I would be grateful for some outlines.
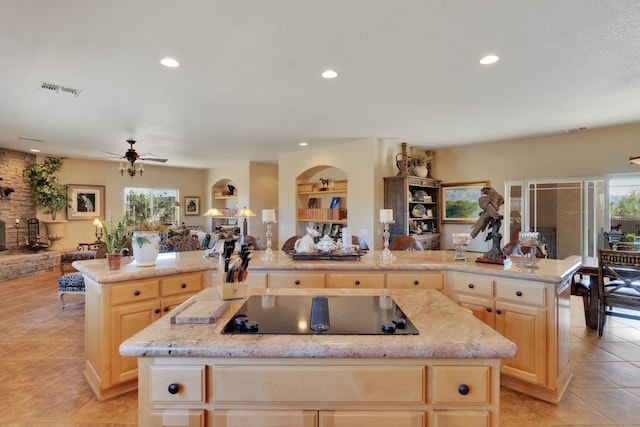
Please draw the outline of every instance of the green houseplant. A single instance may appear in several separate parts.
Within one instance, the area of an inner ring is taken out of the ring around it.
[[[51,215],[51,220],[45,222],[47,233],[46,237],[49,241],[49,250],[59,249],[59,242],[63,237],[66,220],[55,220],[58,213],[70,206],[70,198],[68,194],[68,187],[59,182],[58,173],[62,167],[64,158],[47,157],[43,163],[31,165],[23,170],[23,178],[30,193],[30,197],[36,209],[42,209],[44,213]]]
[[[37,163],[24,169],[23,176],[25,182],[30,191],[30,197],[37,209],[43,209],[45,214],[51,214],[51,219],[55,221],[58,213],[70,206],[70,199],[67,186],[60,183],[58,173],[62,167],[64,158],[59,158],[47,157],[41,165]]]
[[[110,218],[108,226],[105,222],[101,220],[103,232],[103,239],[105,243],[107,254],[121,254],[123,249],[126,247],[131,239],[131,233],[122,220],[114,224]]]

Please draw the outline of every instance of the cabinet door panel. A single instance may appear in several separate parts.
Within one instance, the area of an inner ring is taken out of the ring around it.
[[[496,330],[508,339],[515,343],[518,348],[518,353],[516,357],[503,360],[502,372],[529,382],[545,385],[546,381],[546,311],[543,309],[502,302],[496,302]]]
[[[160,317],[160,310],[158,301],[149,301],[140,303],[124,305],[117,307],[112,310],[112,320],[110,349],[112,369],[111,378],[112,384],[137,379],[137,359],[134,357],[124,357],[119,355],[119,347],[121,343],[149,325]]]
[[[425,425],[425,413],[416,411],[320,411],[319,418],[319,427],[387,427],[391,426],[396,427],[421,427]]]
[[[490,413],[487,411],[435,411],[433,417],[431,425],[434,427],[490,427]]]
[[[166,409],[164,410],[152,410],[150,414],[150,427],[205,427],[205,410],[172,410]]]
[[[459,305],[472,311],[473,315],[494,329],[495,326],[494,304],[492,299],[472,296],[463,294],[454,295],[454,299]]]
[[[215,410],[212,417],[214,427],[242,427],[251,426],[274,427],[317,427],[317,411],[301,410]]]

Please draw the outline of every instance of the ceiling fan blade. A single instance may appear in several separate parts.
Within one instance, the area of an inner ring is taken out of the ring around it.
[[[147,161],[152,161],[164,163],[168,161],[168,159],[154,158],[138,158],[138,160]]]
[[[121,154],[110,152],[103,150],[102,151],[102,152],[115,156],[119,157],[117,158],[122,158],[123,156]]]

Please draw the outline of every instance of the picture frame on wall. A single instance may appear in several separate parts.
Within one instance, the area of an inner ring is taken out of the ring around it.
[[[200,197],[196,196],[185,196],[184,201],[184,205],[185,215],[200,215]]]
[[[491,186],[489,181],[477,181],[473,182],[464,182],[458,183],[442,184],[441,188],[442,194],[442,223],[475,223],[480,215],[481,209],[478,203],[481,193],[482,188]]]
[[[105,185],[68,184],[67,187],[70,200],[70,204],[67,208],[67,220],[82,220],[105,219]]]

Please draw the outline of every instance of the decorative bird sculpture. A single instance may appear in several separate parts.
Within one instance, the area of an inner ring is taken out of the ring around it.
[[[490,187],[482,187],[481,194],[478,200],[478,204],[482,211],[478,219],[472,228],[471,235],[474,239],[480,232],[487,230],[488,226],[490,230],[484,241],[493,240],[492,249],[485,253],[483,258],[491,260],[503,260],[505,257],[500,248],[502,236],[499,231],[503,217],[499,212],[500,207],[504,204],[504,197]]]

